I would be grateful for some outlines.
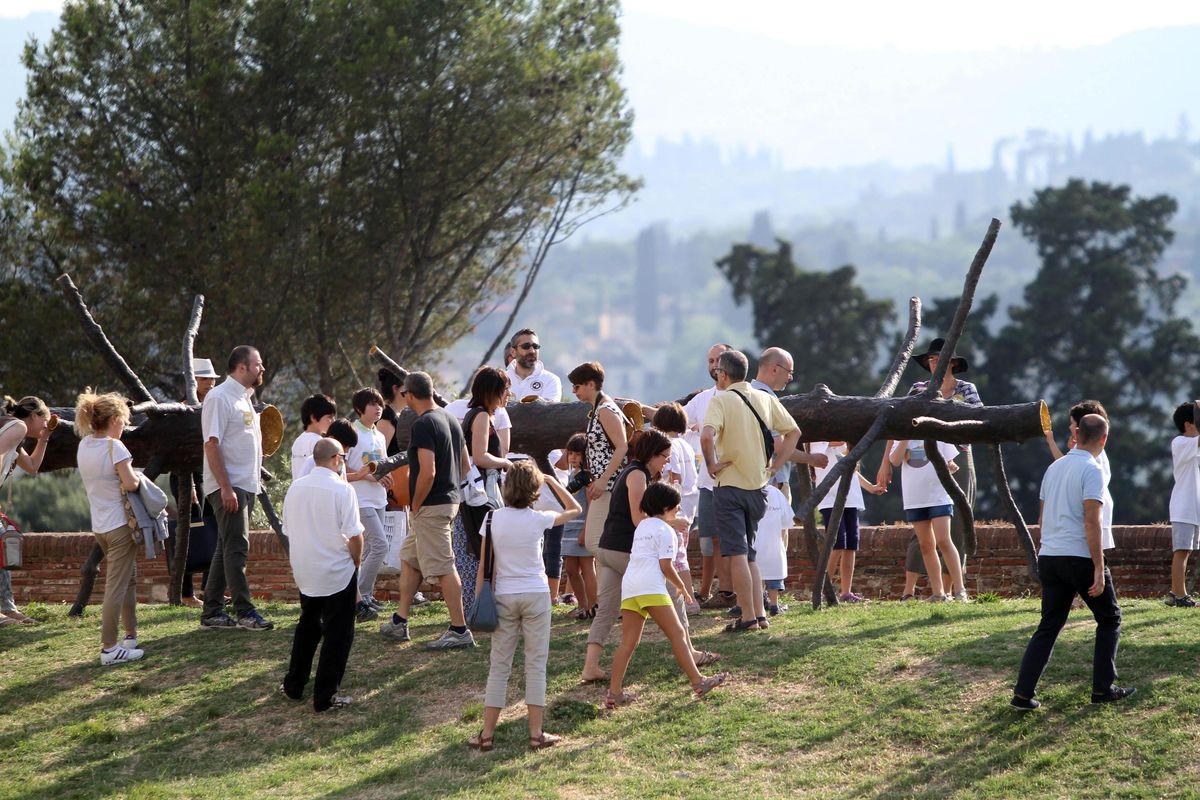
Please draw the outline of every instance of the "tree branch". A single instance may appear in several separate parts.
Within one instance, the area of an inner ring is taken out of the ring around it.
[[[191,405],[200,405],[198,394],[196,380],[193,367],[194,342],[201,320],[205,300],[203,294],[197,294],[194,299],[193,307],[183,340],[183,369],[185,388],[185,401]]]
[[[821,594],[827,575],[828,566],[833,546],[836,540],[851,483],[856,476],[855,469],[858,463],[854,461],[841,477],[834,505],[830,511],[827,521],[824,542],[816,568],[818,573],[814,584],[812,596],[812,605],[814,610],[819,610],[821,601]],[[843,462],[850,459],[846,458],[839,461],[839,465]]]
[[[898,385],[900,378],[910,359],[922,322],[922,306],[920,298],[914,296],[909,299],[909,324],[907,333],[875,398],[883,399],[892,397]]]
[[[1000,444],[994,444],[990,446],[993,458],[993,470],[996,481],[997,489],[1001,502],[1008,513],[1009,519],[1014,525],[1027,556],[1028,570],[1030,578],[1040,583],[1036,549],[1030,532],[1018,508],[1009,488]]]
[[[937,366],[925,390],[925,396],[933,397],[939,392],[947,370],[952,363],[955,350],[968,316],[982,271],[999,233],[1000,223],[998,219],[992,218],[984,238],[973,260],[966,277],[960,302],[957,308],[950,328],[946,335]]]
[[[795,517],[802,525],[805,548],[810,560],[815,565],[820,561],[820,551],[823,541],[817,528],[813,513],[810,513],[801,518]],[[813,494],[813,485],[811,469],[808,465],[798,465],[796,482],[798,499],[802,503]],[[833,606],[838,604],[837,594],[826,571],[822,584],[825,598],[827,605]],[[807,445],[798,445],[806,449]]]
[[[80,293],[68,274],[64,273],[55,280],[69,304],[73,307],[82,324],[84,332],[102,357],[132,394],[135,401],[145,401],[154,402],[155,399],[108,339],[100,325],[94,319]]]
[[[810,497],[803,502],[795,514],[801,518],[812,514],[817,502],[830,491],[834,483],[855,466],[869,448],[880,436],[888,422],[893,410],[891,405],[884,407],[878,414],[875,420],[867,431],[846,457],[840,460],[829,471]]]

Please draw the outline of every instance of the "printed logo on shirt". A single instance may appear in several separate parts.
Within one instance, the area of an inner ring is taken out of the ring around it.
[[[926,452],[922,444],[915,447],[910,447],[908,454],[908,462],[911,467],[918,468],[925,466],[929,463]]]
[[[531,389],[536,392],[542,390],[543,386],[542,382],[538,381],[534,381],[531,385]]]
[[[252,427],[254,420],[254,412],[248,411],[243,413],[243,417],[244,423],[247,427]]]

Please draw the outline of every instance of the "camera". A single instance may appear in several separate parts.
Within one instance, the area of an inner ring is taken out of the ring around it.
[[[581,489],[589,485],[594,479],[590,472],[580,469],[569,481],[565,487],[568,493],[574,495]]]

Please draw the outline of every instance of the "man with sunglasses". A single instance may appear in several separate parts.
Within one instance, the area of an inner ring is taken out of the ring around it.
[[[513,360],[507,364],[506,369],[510,379],[512,395],[518,402],[534,395],[549,402],[560,402],[562,398],[562,384],[560,378],[545,369],[540,357],[541,346],[535,331],[527,328],[516,332],[510,342],[514,355]]]

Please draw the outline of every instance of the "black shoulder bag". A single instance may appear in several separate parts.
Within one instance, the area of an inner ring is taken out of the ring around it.
[[[760,428],[760,432],[763,438],[766,464],[769,469],[775,452],[774,437],[771,431],[746,396],[738,392],[730,390],[733,394],[737,395],[753,414]]]

